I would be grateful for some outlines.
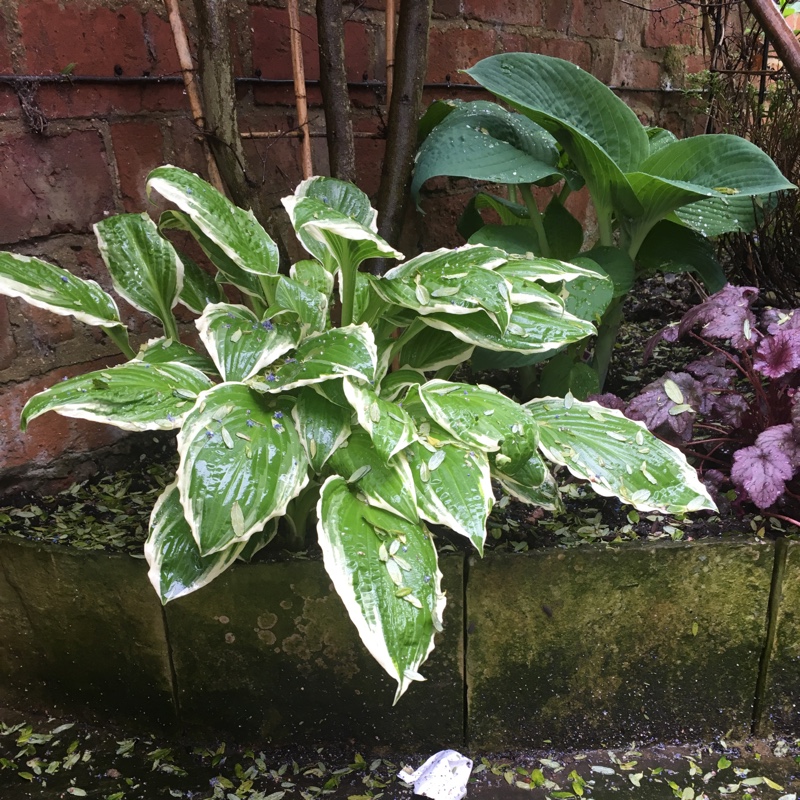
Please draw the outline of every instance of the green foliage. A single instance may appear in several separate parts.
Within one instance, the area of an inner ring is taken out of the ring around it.
[[[513,53],[491,56],[466,72],[515,111],[487,102],[437,104],[431,109],[418,155],[412,191],[417,201],[422,183],[435,175],[462,176],[510,186],[509,199],[480,192],[467,206],[458,229],[469,240],[515,252],[572,260],[577,256],[584,238],[580,224],[563,205],[571,192],[585,183],[595,208],[601,249],[582,253],[580,263],[613,278],[615,298],[595,298],[594,314],[602,318],[594,365],[602,384],[620,317],[618,307],[635,278],[654,270],[695,272],[713,292],[723,287],[725,278],[704,237],[753,227],[753,198],[761,203],[766,196],[794,188],[762,150],[738,136],[706,135],[678,141],[669,131],[643,126],[633,111],[597,79],[566,61],[537,54]],[[545,187],[558,184],[543,214],[539,210],[530,185]],[[491,209],[503,224],[486,224],[481,212]],[[582,383],[566,381],[562,388],[580,392]],[[616,249],[620,257],[610,262],[606,251]]]
[[[318,537],[330,577],[369,651],[398,683],[397,697],[415,680],[441,626],[445,602],[430,525],[447,526],[482,553],[493,498],[492,478],[520,500],[553,509],[559,503],[555,482],[541,455],[566,465],[605,494],[614,494],[642,509],[681,510],[714,507],[683,455],[655,440],[642,425],[569,398],[526,407],[488,387],[451,382],[445,378],[479,346],[498,355],[541,356],[592,336],[598,310],[591,297],[612,298],[615,282],[595,270],[539,256],[515,255],[485,244],[424,253],[376,277],[359,272],[360,262],[377,255],[403,257],[377,235],[376,216],[366,196],[353,186],[328,178],[309,178],[284,202],[301,243],[313,257],[280,274],[272,241],[253,219],[190,173],[167,165],[153,172],[147,185],[175,203],[180,210],[164,212],[158,226],[139,214],[111,218],[96,226],[101,252],[120,294],[162,321],[166,336],[145,343],[128,363],[68,380],[31,398],[22,413],[23,426],[47,411],[96,420],[130,430],[178,429],[178,474],[154,506],[145,550],[152,582],[164,604],[206,585],[239,558],[248,559],[274,536],[280,518],[304,532],[306,515],[316,506]],[[58,267],[8,253],[0,255],[0,291],[124,334],[113,299],[91,282],[81,281]],[[215,268],[212,283],[176,251],[162,232],[177,227],[192,233]],[[179,300],[200,312],[195,322],[206,354],[181,343],[171,309]],[[230,303],[217,287],[237,288],[248,304]],[[642,447],[658,454],[644,459]]]

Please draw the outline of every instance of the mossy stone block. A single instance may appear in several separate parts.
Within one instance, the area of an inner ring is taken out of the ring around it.
[[[144,730],[176,726],[177,720],[173,699],[170,663],[162,610],[159,601],[148,580],[146,563],[128,556],[84,551],[58,546],[35,544],[0,536],[0,676],[3,680],[0,695],[12,707],[24,702],[24,709],[57,711],[92,719],[109,719]]]
[[[694,740],[732,730],[739,735],[749,733],[760,659],[764,644],[774,546],[733,540],[538,551],[524,555],[501,555],[470,563],[467,597],[467,647],[468,734],[471,745],[486,748],[510,746],[598,747],[653,740]]]
[[[776,605],[775,635],[767,673],[764,713],[759,723],[759,733],[764,735],[771,732],[796,733],[800,728],[800,542],[787,541],[780,543],[784,552],[780,555],[785,559],[779,601]]]
[[[393,708],[396,685],[365,650],[320,561],[237,564],[204,589],[170,603],[165,608],[177,679],[181,717],[190,729],[245,742],[274,743],[338,743],[353,741],[375,745],[449,747],[463,742],[463,558],[459,556],[442,558],[443,585],[448,597],[443,634],[437,635],[436,648],[420,670],[427,681],[413,684]]]

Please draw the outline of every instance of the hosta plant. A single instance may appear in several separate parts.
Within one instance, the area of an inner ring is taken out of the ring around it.
[[[306,180],[283,203],[309,257],[280,274],[276,247],[251,214],[234,206],[195,175],[167,165],[150,174],[147,187],[175,205],[154,224],[147,215],[118,215],[95,225],[99,247],[119,296],[162,321],[165,335],[132,349],[112,298],[96,285],[40,260],[7,253],[0,255],[0,291],[105,329],[131,359],[123,364],[64,381],[30,399],[22,413],[23,428],[48,410],[135,430],[177,429],[178,475],[154,506],[145,551],[154,588],[165,603],[206,585],[239,558],[247,558],[270,541],[280,520],[290,520],[301,533],[310,508],[316,511],[316,529],[326,568],[367,649],[397,682],[397,697],[415,680],[441,626],[445,603],[430,525],[451,529],[482,553],[494,482],[525,502],[554,508],[559,496],[544,457],[590,482],[601,494],[617,496],[639,508],[684,511],[714,507],[710,497],[681,453],[652,436],[644,426],[596,404],[549,398],[522,405],[489,387],[449,381],[453,369],[479,346],[497,353],[545,354],[595,333],[592,323],[566,311],[560,290],[578,281],[601,290],[609,280],[595,272],[557,260],[515,256],[484,245],[424,253],[375,278],[358,270],[365,258],[403,258],[376,233],[376,213],[358,188],[326,177]],[[176,250],[162,232],[175,228],[190,232],[215,268],[213,278]],[[204,353],[183,344],[172,310],[178,302],[193,310]],[[233,289],[243,302],[226,299]]]
[[[608,273],[614,282],[608,291],[586,293],[581,286],[566,295],[567,309],[602,321],[593,357],[594,379],[580,366],[582,353],[574,346],[543,379],[546,386],[585,390],[603,382],[621,317],[622,299],[639,276],[655,270],[696,272],[713,292],[726,283],[707,237],[755,227],[755,210],[769,194],[793,188],[766,154],[750,142],[733,135],[705,135],[679,140],[665,129],[645,127],[631,109],[600,81],[567,61],[533,53],[507,53],[486,58],[466,72],[513,110],[488,102],[436,102],[421,123],[422,143],[417,156],[412,191],[417,198],[422,185],[433,176],[456,176],[510,186],[508,198],[482,191],[469,201],[458,228],[467,241],[497,246],[509,251],[570,260]],[[599,240],[584,252],[584,230],[563,204],[570,192],[586,185],[597,217]],[[510,356],[501,361],[485,354],[478,364],[518,366],[535,362],[537,357]],[[531,187],[553,187],[544,212],[540,212]],[[488,211],[503,224],[487,223],[482,214]]]
[[[649,342],[647,356],[660,341],[672,342],[689,336],[709,350],[707,355],[692,362],[679,372],[668,372],[626,403],[611,395],[600,396],[599,400],[646,424],[650,430],[681,447],[701,465],[704,478],[713,488],[722,489],[731,481],[740,501],[751,501],[760,509],[798,518],[798,496],[796,480],[800,467],[800,310],[755,309],[758,293],[757,288],[728,286],[688,311],[679,323],[663,329]]]

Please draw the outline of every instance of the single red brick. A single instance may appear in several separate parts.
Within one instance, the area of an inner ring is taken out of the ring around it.
[[[375,78],[375,37],[377,28],[360,22],[350,21],[344,25],[346,71],[348,80],[354,82],[361,81],[365,75],[369,78]],[[385,67],[381,64],[381,69],[385,71]]]
[[[633,50],[626,50],[619,53],[615,61],[610,81],[612,85],[621,87],[644,88],[659,88],[661,81],[661,64],[648,60],[641,51]]]
[[[148,11],[144,17],[144,36],[151,73],[158,75],[181,75],[180,63],[177,53],[171,27],[167,19],[162,19],[156,12]]]
[[[643,46],[657,48],[679,45],[690,45],[697,44],[699,36],[699,22],[700,16],[692,9],[686,8],[679,4],[665,4],[662,9],[649,13],[646,25],[643,32],[642,42]]]
[[[522,34],[511,31],[502,28],[498,33],[498,46],[497,48],[499,52],[528,52],[528,37]]]
[[[116,11],[100,6],[91,8],[81,3],[64,4],[50,0],[21,0],[19,7],[19,20],[23,35],[26,67],[29,73],[57,73],[74,63],[74,74],[93,75],[114,75],[116,68],[121,68],[122,74],[139,75],[150,68],[144,34],[141,12],[133,5],[123,6]]]
[[[14,72],[11,59],[11,51],[5,19],[0,14],[0,73],[9,73]]]
[[[145,179],[151,170],[164,163],[164,146],[162,133],[159,125],[154,122],[128,122],[112,125],[111,132],[121,191],[125,210],[133,212],[143,210],[148,206],[145,190]]]
[[[275,79],[292,79],[292,66],[288,12],[282,8],[251,7],[251,26],[253,30],[253,68],[265,77]],[[319,79],[319,65],[316,17],[301,13],[300,26],[305,75],[308,80]]]
[[[424,197],[421,204],[425,216],[415,211],[416,226],[419,232],[419,246],[421,250],[431,250],[441,247],[456,247],[465,243],[457,230],[457,224],[472,193],[447,194],[438,193],[434,196]]]
[[[591,70],[592,54],[590,45],[586,42],[560,38],[552,38],[550,39],[531,39],[529,44],[530,52],[538,53],[563,59],[577,65],[586,70]]]
[[[542,14],[541,4],[532,2],[528,0],[506,0],[500,3],[495,0],[463,0],[463,11],[466,18],[501,25],[516,25],[537,26],[541,24]]]
[[[0,370],[6,369],[13,361],[16,356],[16,344],[12,332],[9,317],[7,302],[5,298],[0,298]]]
[[[466,76],[459,75],[459,70],[467,69],[482,59],[494,54],[497,36],[495,30],[475,29],[447,29],[435,28],[430,33],[427,78],[428,82],[441,82],[449,79],[458,82],[466,80]]]
[[[202,138],[193,120],[187,117],[181,117],[170,120],[166,129],[168,141],[164,156],[165,161],[174,165],[206,177],[207,163],[202,144]]]
[[[385,140],[377,139],[358,138],[355,142],[357,185],[372,199],[376,200],[382,173],[382,166],[386,144]]]
[[[463,0],[434,0],[433,10],[434,14],[443,16],[447,18],[458,18],[463,12]]]
[[[114,210],[113,193],[102,141],[96,131],[73,131],[67,135],[47,137],[22,137],[0,140],[0,183],[3,187],[0,197],[0,242],[7,243],[55,233],[86,231],[93,222]]]
[[[0,119],[15,119],[20,117],[20,105],[17,96],[10,86],[3,84],[0,87]]]
[[[572,0],[572,10],[569,29],[570,33],[582,37],[603,38],[610,38],[619,41],[624,39],[626,6],[621,3],[610,3],[605,0]]]
[[[19,301],[23,308],[24,317],[32,328],[34,336],[37,342],[48,347],[53,347],[60,343],[74,338],[74,331],[71,317],[58,315],[46,310],[31,306],[23,301]]]
[[[545,30],[566,34],[569,26],[572,6],[571,0],[550,0],[543,4],[543,15],[542,24]]]

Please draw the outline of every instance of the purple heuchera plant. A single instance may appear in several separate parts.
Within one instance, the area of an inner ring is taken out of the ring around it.
[[[688,335],[709,347],[710,355],[688,364],[682,372],[669,372],[644,388],[642,392],[627,403],[612,394],[595,397],[603,405],[620,409],[628,416],[644,422],[650,430],[677,445],[699,462],[700,472],[712,489],[719,489],[729,477],[741,500],[750,500],[761,509],[771,509],[780,501],[785,507],[800,500],[787,486],[800,470],[800,311],[753,310],[758,296],[757,288],[728,286],[687,312],[678,324],[667,327],[653,337],[644,352],[647,359],[660,341],[674,342]]]

